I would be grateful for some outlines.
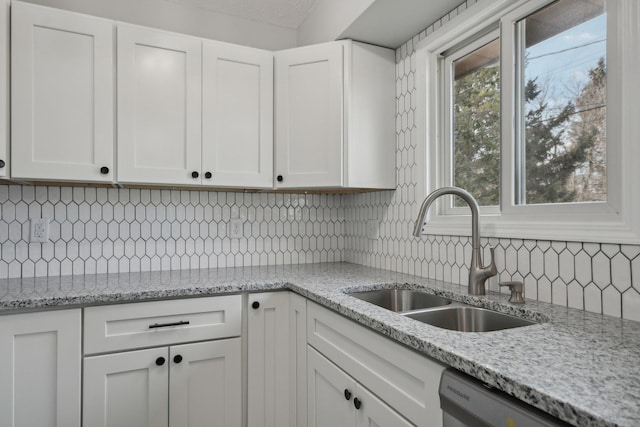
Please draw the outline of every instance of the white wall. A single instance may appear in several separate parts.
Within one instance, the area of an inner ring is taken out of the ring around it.
[[[28,0],[29,2],[78,12],[131,23],[237,44],[270,50],[286,49],[296,46],[296,30],[258,22],[213,12],[209,10],[184,6],[164,0]]]
[[[306,19],[298,28],[297,34],[298,46],[302,46],[336,40],[369,6],[374,3],[374,0],[317,0]]]

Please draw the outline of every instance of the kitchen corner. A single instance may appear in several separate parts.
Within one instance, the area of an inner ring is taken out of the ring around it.
[[[516,415],[530,410],[553,426],[640,427],[640,202],[636,187],[640,179],[640,86],[634,81],[640,66],[640,2],[636,0],[367,0],[352,2],[325,0],[0,0],[0,426],[111,427],[192,427],[190,419],[208,427],[450,427],[446,402],[439,389],[451,371],[519,408],[482,425],[523,425]],[[509,328],[455,326],[434,320],[448,308],[391,311],[356,296],[357,292],[405,289],[448,306],[449,313],[477,313],[477,318],[510,319]],[[477,426],[471,404],[454,426]]]

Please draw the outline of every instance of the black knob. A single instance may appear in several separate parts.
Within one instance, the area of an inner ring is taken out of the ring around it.
[[[175,355],[173,359],[174,363],[179,364],[183,359],[184,358],[180,355]]]
[[[156,365],[160,366],[164,365],[165,361],[165,358],[163,357],[158,357],[155,362],[156,364]]]
[[[4,168],[6,165],[5,161],[0,159],[0,168]]]
[[[199,173],[197,171],[193,171],[191,175],[194,179],[199,177]]]
[[[278,182],[282,182],[283,181],[283,177],[282,175],[278,175],[276,179],[277,179]]]
[[[104,166],[100,168],[100,173],[104,175],[105,175],[109,173],[109,168],[105,166]]]
[[[358,398],[354,398],[354,401],[353,402],[356,409],[360,409],[362,403]]]
[[[206,179],[211,179],[212,177],[212,173],[210,172],[205,172],[205,175],[204,175]]]
[[[254,301],[252,304],[252,308],[254,309],[258,309],[260,307],[260,303],[258,301]]]
[[[344,390],[344,395],[346,400],[350,400],[352,396],[352,393],[347,389]]]

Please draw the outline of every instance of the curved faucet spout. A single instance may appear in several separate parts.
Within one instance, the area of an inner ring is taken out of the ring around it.
[[[469,271],[469,293],[473,295],[484,295],[486,292],[485,283],[488,278],[497,274],[497,269],[495,263],[493,247],[491,250],[491,263],[487,266],[483,266],[480,243],[479,226],[479,207],[477,202],[473,196],[465,190],[457,187],[444,187],[435,190],[427,196],[422,204],[415,224],[413,233],[415,237],[420,237],[423,226],[426,220],[427,213],[429,208],[434,201],[441,196],[446,195],[456,195],[462,198],[469,206],[471,210],[472,246],[472,252],[471,265]]]

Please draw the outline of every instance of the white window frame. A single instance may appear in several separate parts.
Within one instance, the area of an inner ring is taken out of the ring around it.
[[[640,3],[636,0],[619,0],[607,3],[607,159],[608,199],[606,203],[588,203],[516,206],[513,202],[514,169],[513,144],[502,144],[501,210],[496,214],[483,214],[480,223],[482,237],[489,237],[634,244],[640,243],[640,151],[640,144],[637,139],[640,134],[640,87],[635,80],[640,66],[640,56],[636,53],[640,42]],[[552,0],[481,0],[421,41],[416,47],[416,94],[417,170],[416,205],[414,211],[416,216],[422,197],[435,189],[446,185],[443,149],[445,118],[441,86],[441,53],[462,43],[481,30],[501,21],[502,34],[501,75],[502,104],[509,102],[510,114],[502,114],[502,141],[513,141],[515,124],[513,82],[516,63],[514,53],[507,41],[508,36],[513,40],[514,23],[552,2]],[[468,215],[447,215],[445,210],[452,202],[443,196],[431,210],[430,217],[422,231],[427,234],[446,235],[470,235],[470,223]]]
[[[500,37],[500,30],[496,28],[466,44],[461,48],[443,58],[440,62],[442,81],[447,83],[441,86],[443,112],[447,112],[443,116],[443,130],[442,134],[445,142],[442,148],[442,181],[453,176],[455,169],[454,167],[455,163],[453,141],[453,129],[454,123],[451,102],[453,98],[454,86],[453,66],[454,62],[481,47]],[[450,215],[461,215],[468,214],[469,210],[465,207],[455,207],[450,197],[450,202],[443,206],[443,214]],[[481,214],[491,214],[495,215],[500,214],[500,207],[496,205],[492,206],[480,206],[480,210]]]

